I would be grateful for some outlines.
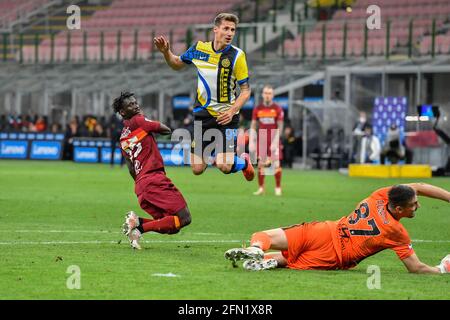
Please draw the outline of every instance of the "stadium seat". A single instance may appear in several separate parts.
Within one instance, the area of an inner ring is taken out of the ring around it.
[[[209,0],[207,6],[203,0],[167,0],[163,2],[156,0],[114,0],[107,9],[97,11],[83,23],[82,31],[71,31],[71,49],[74,53],[73,59],[79,59],[84,43],[84,31],[87,35],[87,59],[99,60],[100,33],[104,30],[105,59],[114,60],[117,55],[117,31],[121,30],[121,59],[128,60],[134,56],[134,31],[138,30],[138,58],[147,59],[150,55],[152,30],[157,35],[162,34],[168,38],[172,34],[173,47],[178,53],[182,53],[185,49],[184,39],[189,26],[193,24],[208,24],[212,22],[212,18],[219,12],[227,11],[235,4],[243,2],[240,0],[232,0],[225,3],[220,0]],[[67,46],[67,31],[62,31],[55,37],[55,46]],[[50,46],[50,39],[46,39],[41,42],[41,46]],[[48,55],[50,50],[44,49],[41,54]],[[31,52],[27,52],[30,59],[34,56]],[[13,1],[6,1],[10,5]],[[49,57],[42,58],[48,61]]]
[[[409,42],[409,24],[411,19],[413,19],[413,43],[417,43],[423,37],[419,50],[424,55],[432,50],[426,46],[431,45],[431,41],[425,40],[427,38],[426,33],[431,33],[433,18],[436,22],[436,28],[437,30],[443,26],[450,13],[450,2],[447,0],[400,0],[396,1],[386,0],[358,0],[352,6],[352,12],[348,12],[344,10],[338,10],[329,21],[326,22],[327,28],[326,39],[327,37],[327,55],[332,56],[336,54],[336,47],[338,42],[333,40],[343,41],[343,31],[344,23],[347,23],[347,36],[349,52],[354,55],[362,54],[363,49],[365,21],[368,16],[366,10],[369,5],[375,4],[383,7],[382,16],[382,21],[383,25],[381,30],[368,30],[368,53],[371,55],[378,55],[385,51],[386,31],[386,23],[389,19],[391,22],[390,34],[391,38],[390,49],[395,51],[397,46],[407,46]],[[314,39],[322,39],[322,27],[325,22],[318,22],[311,31],[307,32],[306,37],[308,42]],[[441,53],[446,53],[449,49],[446,40],[439,40],[437,47]],[[313,45],[309,45],[308,52],[312,52]],[[288,45],[289,50],[294,50],[292,46]],[[300,39],[301,35],[297,35],[296,40]]]

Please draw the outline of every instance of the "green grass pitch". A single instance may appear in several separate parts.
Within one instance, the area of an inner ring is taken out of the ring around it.
[[[365,260],[356,269],[345,271],[299,271],[282,269],[260,272],[249,272],[232,266],[223,256],[224,251],[248,241],[252,232],[314,220],[335,220],[350,213],[358,202],[378,187],[416,180],[400,180],[349,178],[333,172],[283,170],[283,197],[275,197],[273,193],[274,179],[266,176],[267,191],[265,196],[256,197],[251,194],[258,188],[256,182],[247,183],[241,174],[224,175],[214,168],[210,168],[201,176],[194,176],[188,168],[167,168],[168,175],[182,192],[186,199],[193,217],[192,224],[176,235],[145,234],[142,251],[133,251],[120,231],[126,211],[135,210],[141,217],[146,215],[139,207],[134,192],[134,184],[126,169],[104,165],[87,165],[64,162],[3,161],[0,166],[0,299],[271,299],[450,299],[450,275],[409,275],[393,251],[386,250]],[[437,265],[442,257],[450,252],[450,214],[448,204],[437,200],[420,198],[421,206],[414,219],[402,220],[414,242],[413,246],[420,259],[429,265]],[[381,271],[381,288],[369,290],[366,284],[371,274],[366,272],[370,265],[378,265]],[[80,267],[80,289],[69,289],[66,284],[69,277],[68,268],[74,265]],[[450,178],[437,178],[424,181],[450,190]],[[159,276],[168,274],[177,275],[170,277]]]

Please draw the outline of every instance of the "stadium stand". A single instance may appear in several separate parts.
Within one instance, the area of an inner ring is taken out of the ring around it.
[[[83,60],[84,41],[86,41],[87,60],[100,60],[101,56],[100,47],[103,40],[105,60],[115,59],[119,46],[122,59],[132,60],[135,50],[134,46],[135,40],[138,45],[136,54],[138,59],[148,59],[153,49],[151,40],[153,33],[166,35],[171,38],[175,52],[180,52],[186,48],[186,31],[191,25],[211,23],[211,18],[220,12],[229,10],[236,4],[242,2],[241,0],[233,0],[225,3],[217,0],[210,1],[205,5],[204,1],[196,0],[170,0],[163,3],[155,0],[144,1],[138,0],[114,0],[109,7],[95,11],[93,15],[82,21],[82,30],[65,30],[58,33],[54,40],[55,50],[54,57],[56,61],[66,60],[67,54],[68,35],[70,32],[70,41],[71,59],[76,61]],[[39,56],[45,61],[50,61],[51,39],[47,37],[41,44],[39,50]],[[32,61],[35,57],[35,50],[33,46],[24,47],[24,61]]]
[[[11,23],[15,22],[34,10],[38,9],[40,7],[44,4],[48,2],[48,0],[4,0],[0,2],[0,29],[8,29]]]
[[[367,55],[381,55],[386,53],[387,43],[387,27],[390,22],[389,48],[390,52],[401,52],[409,43],[409,26],[411,21],[412,39],[420,39],[423,35],[423,39],[420,43],[420,53],[425,54],[430,53],[431,47],[431,36],[433,21],[436,23],[435,27],[436,32],[443,27],[450,13],[450,2],[443,0],[402,0],[398,1],[378,0],[373,1],[359,0],[348,10],[343,9],[337,10],[330,20],[318,22],[312,29],[306,32],[305,39],[305,52],[307,56],[317,56],[322,54],[322,36],[326,39],[325,53],[327,57],[342,56],[344,43],[346,41],[346,50],[348,55],[359,56],[363,53],[364,46],[366,19],[369,15],[366,8],[371,5],[378,5],[382,7],[381,15],[384,22],[380,30],[367,30]],[[289,39],[285,41],[286,52],[288,56],[299,56],[302,51],[302,38],[300,34],[293,39]],[[437,36],[437,53],[449,53],[449,34]],[[346,35],[344,35],[344,28],[345,24],[347,28]],[[411,45],[417,45],[414,41]]]

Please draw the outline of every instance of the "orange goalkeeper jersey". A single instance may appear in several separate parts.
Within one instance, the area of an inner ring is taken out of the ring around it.
[[[392,217],[387,208],[389,187],[377,190],[367,198],[360,202],[353,213],[336,221],[327,221],[331,230],[333,237],[333,243],[343,269],[351,268],[355,266],[362,260],[376,253],[388,248],[394,250],[399,258],[402,260],[410,256],[414,253],[409,235],[403,225]]]

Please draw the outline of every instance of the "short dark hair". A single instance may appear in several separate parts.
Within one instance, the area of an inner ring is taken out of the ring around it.
[[[114,101],[112,105],[114,112],[117,113],[124,107],[124,100],[128,98],[132,97],[136,94],[127,91],[125,92],[121,92],[120,96],[114,99]]]
[[[239,18],[235,15],[230,13],[221,13],[217,15],[214,20],[214,25],[219,27],[223,20],[227,21],[234,22],[236,26],[239,22]]]
[[[399,184],[401,185],[394,185],[388,193],[389,204],[390,203],[392,207],[396,207],[398,206],[403,207],[407,207],[416,194],[415,190],[409,186]]]

